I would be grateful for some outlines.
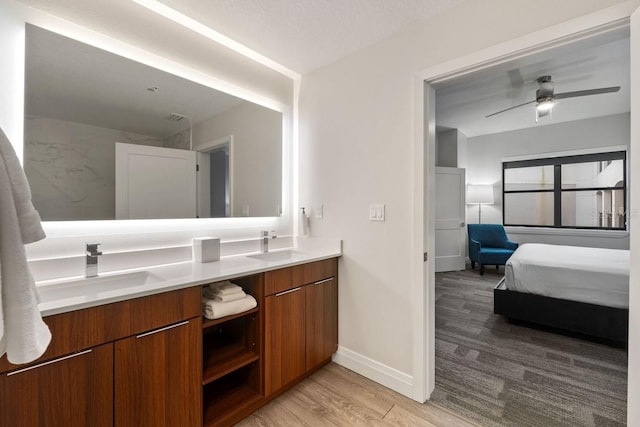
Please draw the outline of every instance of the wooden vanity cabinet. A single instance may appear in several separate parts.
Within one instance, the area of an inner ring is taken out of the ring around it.
[[[92,426],[99,427],[113,427],[113,343],[103,345],[67,355],[4,374],[0,378],[0,426],[43,427],[55,426],[76,427]]]
[[[44,318],[52,333],[52,340],[45,354],[39,360],[27,365],[13,365],[4,357],[0,358],[0,426],[63,426],[67,427],[144,425],[163,426],[201,426],[200,382],[199,378],[201,366],[201,294],[199,288],[188,288],[50,316]]]
[[[337,257],[234,279],[245,291],[256,299],[257,307],[242,313],[215,320],[202,319],[202,289],[198,286],[45,317],[53,337],[48,349],[40,359],[28,365],[12,365],[4,357],[0,358],[0,426],[46,427],[51,426],[80,427],[89,426],[150,426],[171,427],[230,426],[252,413],[271,399],[329,361],[337,348]]]
[[[310,371],[328,361],[337,350],[338,346],[338,284],[336,275],[325,279],[318,280],[305,287],[305,308],[306,312],[305,317],[306,370]]]
[[[265,392],[268,396],[286,386],[303,375],[306,371],[305,350],[305,290],[301,287],[297,287],[265,297],[265,317],[266,321],[265,336]]]
[[[265,393],[267,397],[284,389],[330,360],[338,345],[337,314],[337,259],[333,258],[278,270],[265,273],[266,292],[273,292],[265,298]]]
[[[114,411],[115,425],[119,427],[158,426],[201,426],[202,414],[200,381],[201,353],[201,318],[197,317],[121,340],[115,341],[114,368],[115,376],[114,380],[115,400]]]

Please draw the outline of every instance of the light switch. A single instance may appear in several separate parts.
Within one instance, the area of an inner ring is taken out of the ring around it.
[[[322,219],[323,217],[323,205],[318,205],[315,210],[315,217],[318,219]]]
[[[369,208],[369,220],[372,221],[384,221],[385,219],[385,205],[383,204],[371,204]]]

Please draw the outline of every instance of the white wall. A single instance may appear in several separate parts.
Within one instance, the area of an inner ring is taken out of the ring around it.
[[[439,132],[437,133],[436,152],[436,166],[443,167],[458,167],[458,135],[459,131],[455,129],[450,129],[450,130]]]
[[[472,183],[494,184],[495,205],[482,205],[482,223],[502,223],[502,162],[504,158],[539,154],[543,155],[566,151],[614,146],[630,146],[630,117],[627,113],[585,120],[548,125],[520,130],[467,138],[468,161],[467,168],[467,182]],[[571,230],[536,230],[509,227],[509,236],[520,244],[529,242],[629,249],[629,235],[625,232],[599,232],[589,231],[579,232]],[[477,223],[477,205],[467,205],[467,222]]]
[[[413,382],[412,309],[412,255],[413,224],[412,175],[413,134],[412,119],[414,75],[423,70],[473,52],[614,4],[619,1],[573,0],[560,2],[549,0],[536,1],[487,0],[466,2],[426,22],[422,22],[377,44],[303,77],[300,96],[300,206],[324,205],[324,219],[312,218],[312,235],[342,237],[344,255],[340,263],[340,362],[408,394],[406,384]],[[369,222],[367,216],[369,203],[386,203],[386,222]]]

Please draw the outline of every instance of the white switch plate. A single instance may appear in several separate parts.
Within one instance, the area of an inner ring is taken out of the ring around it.
[[[323,205],[318,205],[315,210],[315,217],[318,219],[322,219],[323,217]]]
[[[372,221],[384,221],[385,219],[385,205],[383,204],[371,204],[369,208],[369,220]]]

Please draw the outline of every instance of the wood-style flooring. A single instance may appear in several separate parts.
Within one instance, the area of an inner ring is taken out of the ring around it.
[[[487,268],[484,276],[480,276],[477,269],[436,274],[436,388],[431,398],[433,402],[483,426],[624,426],[626,422],[627,354],[625,350],[551,332],[509,323],[504,317],[493,314],[493,287],[504,275],[503,269]]]
[[[310,426],[366,426],[471,427],[475,425],[431,403],[420,404],[338,365],[330,363],[241,422],[237,426],[245,427],[254,426],[282,427],[287,426],[295,427]]]

